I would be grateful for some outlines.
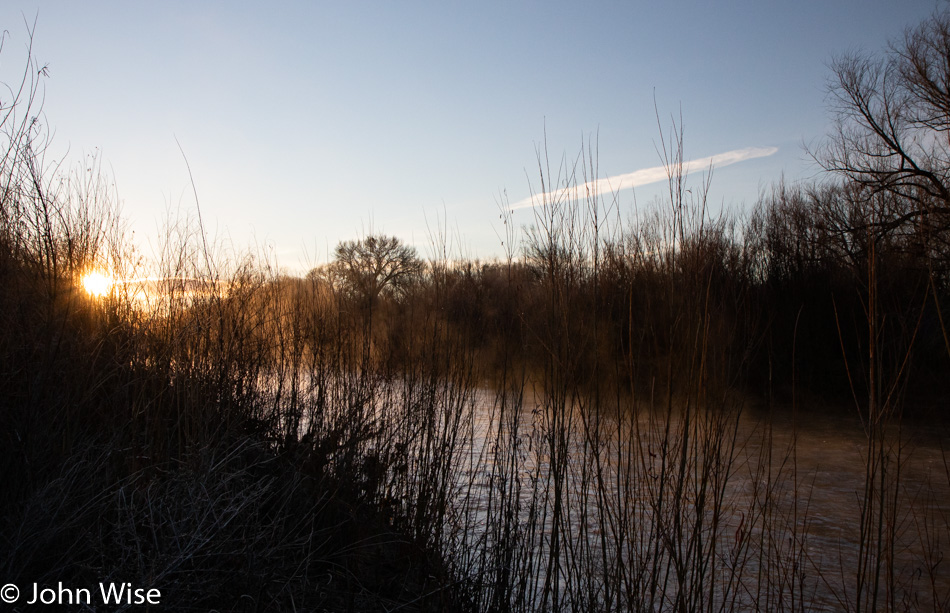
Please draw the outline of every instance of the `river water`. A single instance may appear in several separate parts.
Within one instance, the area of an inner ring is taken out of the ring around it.
[[[556,402],[530,394],[512,401],[493,391],[481,390],[473,395],[474,426],[459,490],[466,497],[465,531],[483,533],[484,539],[466,535],[465,542],[492,549],[501,538],[496,524],[515,510],[526,555],[518,559],[528,583],[523,596],[533,607],[576,609],[594,606],[621,609],[665,610],[687,604],[690,610],[748,609],[837,610],[883,608],[930,611],[950,606],[950,504],[949,440],[946,429],[895,423],[869,432],[856,410],[765,410],[735,405],[728,410],[639,409],[591,408],[579,399]]]
[[[420,492],[448,491],[444,547],[460,574],[482,578],[475,588],[483,608],[498,606],[510,610],[789,610],[796,611],[887,610],[950,610],[950,437],[945,426],[891,422],[886,428],[868,429],[855,409],[766,410],[739,400],[697,410],[681,399],[657,408],[624,399],[609,401],[520,391],[509,393],[442,382],[372,381],[354,375],[354,382],[327,384],[339,397],[332,406],[374,406],[366,416],[389,437],[374,452],[401,454],[390,496],[413,508],[420,504]],[[314,394],[312,381],[303,395]]]

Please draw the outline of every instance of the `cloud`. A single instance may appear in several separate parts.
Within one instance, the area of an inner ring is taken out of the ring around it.
[[[627,173],[593,180],[577,187],[580,193],[585,194],[589,191],[594,194],[609,193],[623,189],[637,187],[667,180],[668,172],[666,166],[656,166]],[[751,159],[771,156],[779,150],[775,147],[751,147],[730,151],[686,162],[683,169],[684,176],[697,170],[705,170],[711,167],[720,168]],[[511,206],[512,210],[531,207],[555,196],[558,192],[549,192],[524,199]]]

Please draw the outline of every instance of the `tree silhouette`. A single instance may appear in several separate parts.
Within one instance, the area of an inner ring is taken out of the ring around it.
[[[901,41],[891,44],[883,55],[852,53],[836,59],[832,65],[834,76],[830,86],[835,116],[835,131],[814,157],[822,166],[867,189],[868,194],[885,192],[898,198],[890,200],[902,205],[883,212],[867,224],[886,232],[910,223],[931,223],[942,229],[950,226],[950,60],[950,12],[943,12],[907,31]]]
[[[397,295],[402,292],[409,281],[423,271],[424,265],[417,255],[415,249],[402,243],[398,238],[380,235],[371,235],[361,239],[339,243],[334,252],[335,258],[330,270],[334,277],[341,282],[346,290],[350,292],[366,306],[373,306],[381,295]]]

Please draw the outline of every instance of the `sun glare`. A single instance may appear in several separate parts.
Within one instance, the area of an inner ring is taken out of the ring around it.
[[[112,278],[100,272],[92,272],[85,275],[82,279],[82,284],[85,291],[89,294],[96,297],[101,297],[109,294],[113,286],[114,282]]]

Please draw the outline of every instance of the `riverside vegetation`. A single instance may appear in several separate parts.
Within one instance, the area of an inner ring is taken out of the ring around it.
[[[681,127],[660,138],[669,196],[632,218],[612,198],[583,188],[598,175],[591,149],[554,168],[539,154],[540,188],[532,227],[520,231],[503,205],[505,257],[487,263],[455,258],[444,232],[436,236],[427,262],[396,238],[374,235],[340,243],[333,262],[301,278],[277,275],[273,263],[207,243],[201,222],[170,221],[156,264],[139,258],[123,233],[114,195],[92,159],[72,173],[43,163],[47,135],[37,117],[42,68],[30,62],[1,115],[0,189],[0,572],[7,583],[86,587],[111,582],[159,589],[168,610],[775,611],[950,610],[948,457],[909,488],[914,424],[924,422],[943,440],[950,348],[946,325],[950,295],[950,160],[945,135],[950,123],[950,18],[939,13],[879,57],[844,57],[833,66],[837,129],[814,155],[829,171],[821,182],[773,186],[747,214],[710,214],[707,183],[687,187]],[[816,403],[858,416],[865,467],[854,491],[847,543],[817,546],[811,501],[814,478],[798,456],[795,425]],[[96,269],[118,280],[96,297],[83,290],[82,278]],[[777,416],[793,416],[789,437],[772,425]],[[750,414],[763,417],[750,432],[739,427]]]

